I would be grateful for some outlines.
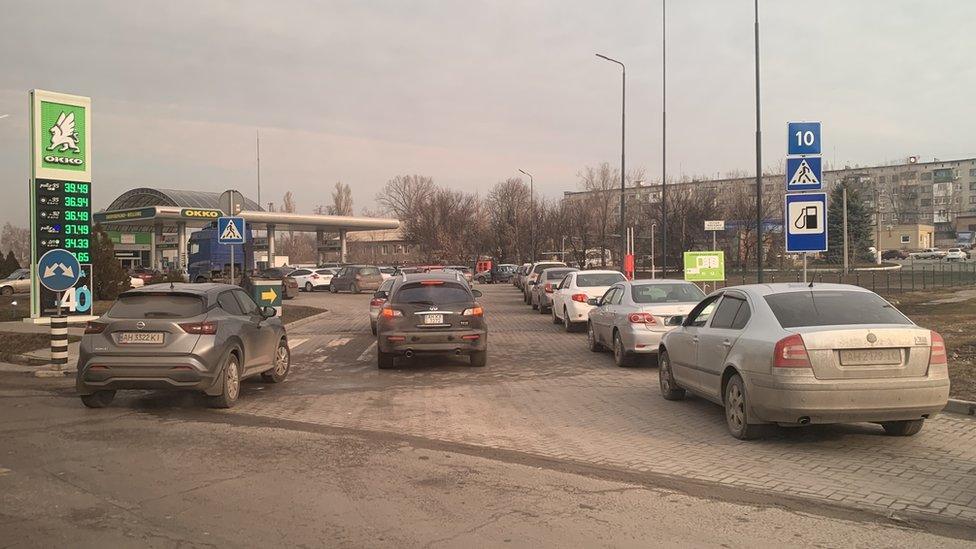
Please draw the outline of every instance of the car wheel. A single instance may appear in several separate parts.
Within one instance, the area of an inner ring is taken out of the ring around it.
[[[761,426],[749,423],[748,410],[748,402],[743,380],[739,374],[734,374],[727,383],[724,400],[727,423],[730,433],[736,438],[742,440],[756,439],[759,435]]]
[[[333,284],[330,283],[329,288],[329,292],[333,294],[339,293],[337,287]]]
[[[201,277],[197,277],[195,281],[197,283],[203,283],[207,282],[207,279],[205,277],[199,276]]]
[[[314,290],[314,288],[311,282],[306,282],[305,287],[305,291],[308,292],[313,292]]]
[[[376,322],[371,322],[371,331],[374,336],[377,335],[377,326]]]
[[[552,319],[552,323],[556,325],[561,324],[562,321],[558,317],[555,312],[555,307],[551,307],[550,310],[551,315]]]
[[[394,367],[395,359],[395,355],[391,353],[386,353],[381,351],[377,351],[377,364],[379,369],[389,369]]]
[[[279,343],[275,353],[273,365],[272,369],[262,374],[262,377],[265,381],[273,383],[280,383],[284,381],[290,368],[290,351],[286,340],[282,339]]]
[[[487,362],[487,351],[477,351],[471,353],[470,358],[470,362],[471,366],[476,367],[484,367]]]
[[[659,357],[659,382],[662,395],[666,400],[681,400],[685,398],[686,394],[685,390],[679,387],[674,379],[669,357],[666,351],[662,351]]]
[[[917,434],[922,428],[924,424],[924,419],[917,419],[915,420],[911,420],[884,422],[881,424],[887,434],[893,436],[911,436]]]
[[[355,294],[359,294],[362,292],[361,291],[357,283],[353,283],[351,287],[351,292]]]
[[[540,307],[540,305],[536,303],[534,299],[530,298],[530,302],[532,310],[538,310]]]
[[[564,308],[562,321],[565,332],[570,333],[576,331],[574,324],[571,320],[567,308]]]
[[[237,355],[230,352],[225,360],[225,364],[221,371],[222,379],[222,387],[221,394],[208,397],[209,405],[215,408],[228,408],[232,407],[239,397],[240,387],[240,364]]]
[[[626,367],[631,365],[632,363],[631,359],[624,348],[620,335],[618,331],[614,331],[613,338],[613,355],[615,364],[619,367]]]
[[[588,322],[587,325],[587,331],[588,347],[591,352],[598,352],[602,351],[602,347],[597,341],[592,323]]]
[[[538,306],[539,313],[544,315],[545,314],[549,312],[549,308],[545,307],[540,300],[540,302]]]
[[[80,397],[84,405],[89,408],[103,408],[108,406],[114,399],[116,392],[115,390],[100,390],[88,395],[81,395]]]

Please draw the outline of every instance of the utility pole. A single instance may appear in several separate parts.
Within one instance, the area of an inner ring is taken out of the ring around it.
[[[667,263],[667,250],[668,246],[667,235],[667,207],[666,184],[666,66],[666,0],[662,0],[662,175],[661,196],[662,248],[662,273],[666,279]]]
[[[596,54],[596,56],[605,60],[618,64],[622,69],[622,82],[621,135],[621,174],[620,217],[619,221],[620,249],[620,265],[622,270],[627,248],[625,233],[625,139],[626,117],[626,68],[623,63],[615,59],[610,58],[601,54]]]
[[[762,145],[761,130],[760,85],[759,27],[758,8],[759,0],[754,0],[754,31],[755,53],[755,79],[756,85],[755,89],[756,101],[756,211],[757,259],[757,283],[763,283],[762,206],[762,160],[761,149]]]
[[[881,260],[880,233],[880,190],[875,186],[875,220],[876,228],[875,251],[875,263],[881,265]]]
[[[260,142],[259,129],[256,132],[256,149],[257,171],[257,204],[261,204],[261,178],[260,155]]]
[[[844,259],[843,264],[845,277],[849,272],[848,238],[848,225],[847,202],[847,187],[844,183],[842,187],[843,219],[843,249]]]

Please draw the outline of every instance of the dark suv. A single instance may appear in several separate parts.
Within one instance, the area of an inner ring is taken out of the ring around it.
[[[393,284],[388,301],[381,310],[377,322],[378,354],[378,368],[383,369],[392,368],[397,356],[412,357],[416,354],[469,355],[472,366],[480,367],[485,365],[487,360],[487,327],[483,309],[476,299],[482,295],[480,291],[474,290],[454,273],[423,273],[403,275]]]

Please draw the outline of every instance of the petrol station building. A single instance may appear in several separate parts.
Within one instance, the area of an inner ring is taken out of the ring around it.
[[[169,268],[187,269],[187,247],[190,231],[208,226],[226,213],[221,209],[221,192],[144,188],[135,188],[121,194],[104,210],[93,215],[94,222],[101,224],[115,243],[116,256],[126,268],[142,265],[157,269]],[[268,265],[276,265],[275,236],[277,231],[312,232],[316,234],[317,260],[321,263],[326,252],[334,246],[334,235],[338,235],[338,247],[340,262],[347,260],[347,236],[349,232],[397,229],[400,222],[395,219],[274,212],[266,211],[256,202],[244,196],[240,211],[234,214],[245,218],[248,230],[257,230],[254,239],[256,255],[265,257]]]

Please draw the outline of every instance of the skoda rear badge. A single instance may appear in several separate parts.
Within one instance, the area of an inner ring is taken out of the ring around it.
[[[874,343],[878,340],[876,335],[872,333],[868,333],[866,337],[867,341],[870,343]]]

